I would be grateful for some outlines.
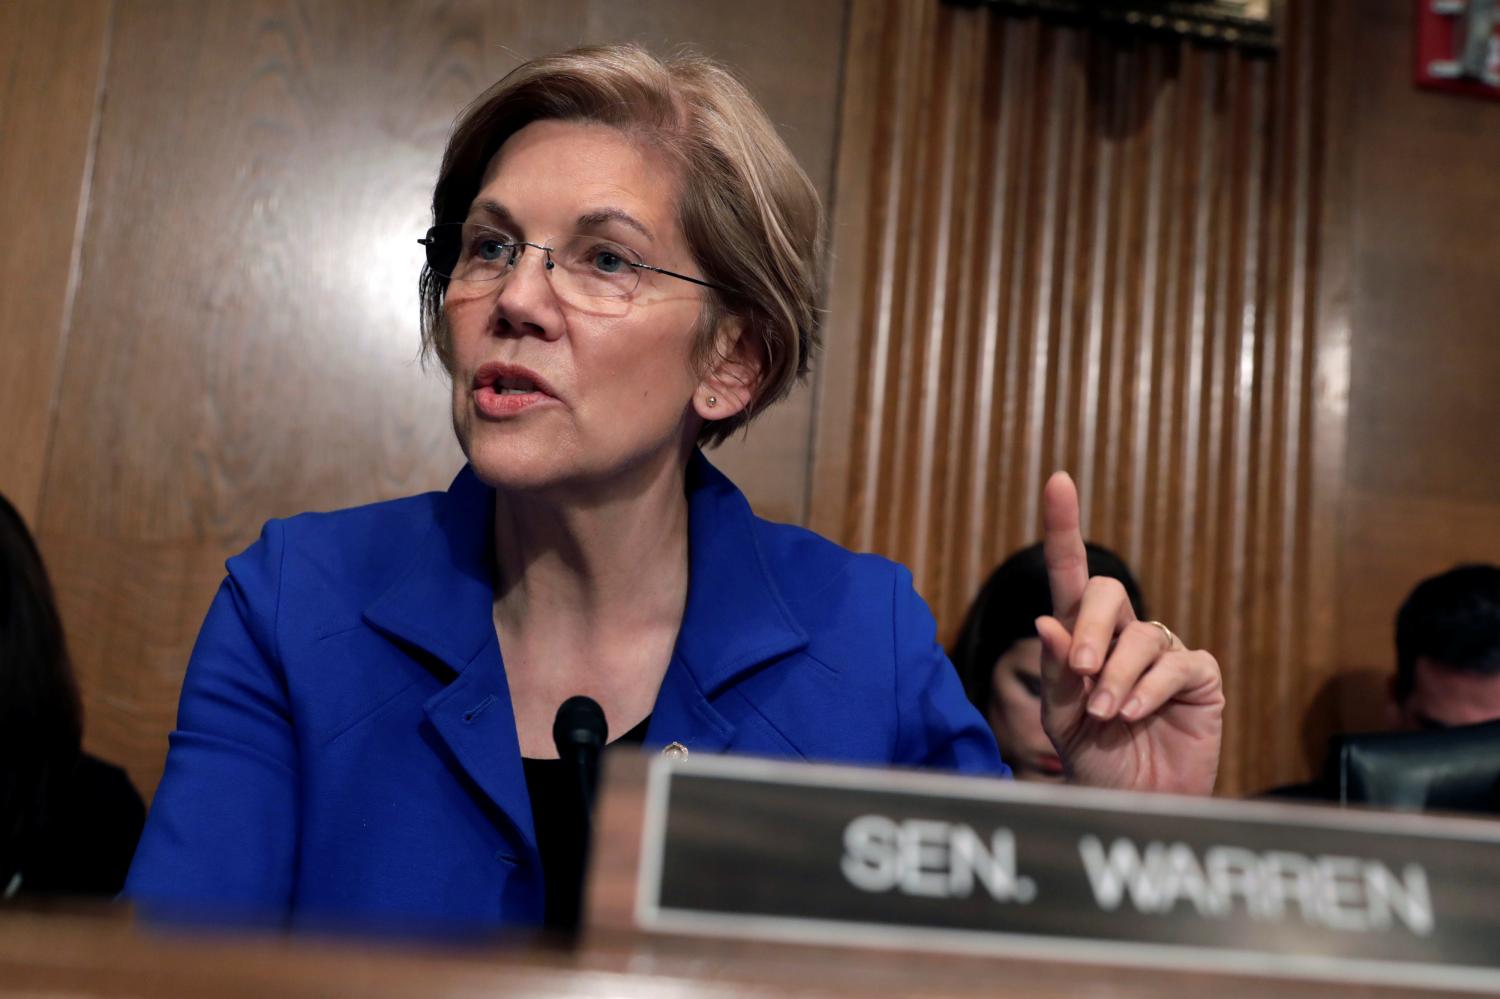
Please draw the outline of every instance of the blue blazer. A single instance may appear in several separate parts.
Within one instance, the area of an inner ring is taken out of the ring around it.
[[[541,869],[502,656],[493,624],[492,492],[466,467],[449,490],[327,514],[308,514],[267,524],[259,541],[227,563],[228,573],[210,608],[188,666],[166,765],[126,887],[126,895],[150,906],[306,919],[363,917],[539,925],[544,914]],[[812,760],[924,766],[1005,775],[993,738],[935,639],[934,621],[904,568],[874,556],[853,554],[805,530],[757,519],[741,493],[699,453],[689,467],[690,588],[681,629],[649,723],[647,748],[679,741],[693,752],[733,752]]]

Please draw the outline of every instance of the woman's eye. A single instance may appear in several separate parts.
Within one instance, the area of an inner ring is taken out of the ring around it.
[[[508,244],[492,239],[485,239],[478,243],[475,254],[479,259],[488,262],[492,262],[500,259],[509,249]]]
[[[1021,674],[1017,673],[1017,678],[1021,685],[1028,695],[1038,698],[1040,697],[1040,677],[1027,674]]]
[[[605,248],[600,248],[593,251],[592,260],[593,266],[598,270],[607,274],[615,274],[624,271],[628,263],[619,254]]]

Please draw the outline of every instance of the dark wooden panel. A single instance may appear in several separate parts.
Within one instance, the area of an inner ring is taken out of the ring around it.
[[[1355,90],[1355,169],[1352,177],[1357,225],[1353,355],[1351,360],[1349,474],[1352,487],[1400,496],[1425,496],[1471,502],[1500,503],[1500,463],[1494,460],[1493,427],[1500,415],[1500,339],[1497,335],[1495,283],[1500,273],[1500,185],[1494,180],[1500,157],[1500,104],[1415,89],[1410,83],[1411,4],[1396,0],[1359,3],[1358,31],[1351,40],[1361,53],[1359,86]]]
[[[1418,581],[1464,562],[1485,561],[1500,565],[1500,502],[1477,502],[1429,496],[1396,496],[1350,489],[1346,499],[1346,525],[1343,532],[1343,611],[1341,621],[1341,665],[1353,668],[1375,668],[1393,674],[1395,666],[1394,624],[1397,609]]]
[[[765,98],[773,119],[791,122],[791,140],[826,192],[833,147],[843,6],[834,2],[812,12],[793,2],[712,8],[676,2],[625,7],[596,0],[535,4],[361,2],[204,4],[121,0],[116,9],[92,205],[83,245],[76,310],[40,515],[41,535],[71,625],[95,749],[127,765],[145,792],[156,785],[182,667],[225,557],[251,542],[267,517],[355,504],[446,485],[462,461],[449,428],[446,385],[416,365],[416,243],[448,127],[459,108],[523,58],[589,41],[640,35],[663,50],[684,41],[734,61]],[[748,476],[747,493],[770,516],[803,518],[812,393],[806,392],[726,452],[725,466]]]
[[[108,30],[109,6],[104,0],[69,0],[55,3],[23,2],[0,4],[0,232],[5,234],[0,243],[0,489],[30,523],[35,521],[66,332],[76,231],[81,215],[86,212],[89,153]]]
[[[1341,3],[1351,28],[1346,46],[1359,53],[1357,78],[1349,93],[1350,168],[1347,177],[1353,225],[1350,241],[1348,431],[1348,504],[1339,530],[1342,571],[1339,584],[1337,662],[1342,667],[1390,676],[1394,668],[1394,615],[1402,600],[1420,579],[1465,561],[1500,561],[1500,462],[1495,461],[1495,428],[1500,422],[1500,338],[1496,336],[1495,283],[1500,270],[1500,187],[1495,184],[1495,164],[1500,161],[1500,104],[1417,90],[1410,82],[1411,5],[1397,0]],[[1372,716],[1369,705],[1337,697],[1336,727],[1357,729]],[[1382,684],[1366,684],[1366,696],[1383,699]]]
[[[118,9],[76,315],[41,523],[49,534],[148,540],[248,540],[266,517],[441,485],[458,462],[444,422],[440,380],[416,378],[414,342],[416,233],[424,227],[426,190],[451,114],[495,70],[482,24],[457,12],[436,26],[407,6],[123,4]]]
[[[869,2],[856,3],[846,73],[829,351],[844,367],[823,381],[812,526],[856,548],[877,550],[910,565],[947,636],[990,567],[1039,533],[1039,487],[1053,469],[1068,468],[1078,478],[1089,534],[1119,549],[1140,572],[1155,612],[1222,659],[1231,698],[1222,790],[1234,792],[1298,774],[1303,764],[1295,741],[1270,738],[1317,685],[1312,653],[1327,646],[1331,620],[1312,614],[1331,597],[1331,577],[1310,567],[1327,545],[1312,535],[1336,502],[1342,409],[1318,392],[1346,355],[1325,349],[1313,333],[1328,308],[1317,297],[1322,227],[1329,222],[1321,194],[1328,85],[1320,56],[1329,41],[1327,8],[1289,3],[1285,48],[1276,59],[1170,40],[1139,41],[938,3]]]
[[[1307,630],[1301,643],[1307,658],[1297,675],[1301,688],[1295,703],[1303,709],[1299,720],[1283,705],[1273,737],[1288,743],[1299,728],[1305,774],[1313,774],[1323,765],[1329,735],[1340,728],[1337,697],[1351,698],[1378,711],[1384,706],[1370,703],[1368,677],[1342,675],[1355,682],[1339,684],[1338,617],[1342,570],[1340,564],[1340,527],[1346,518],[1346,476],[1352,267],[1353,207],[1347,180],[1354,168],[1352,107],[1361,63],[1358,51],[1345,41],[1354,34],[1359,12],[1350,4],[1339,2],[1328,5],[1315,48],[1313,91],[1325,94],[1321,145],[1309,150],[1315,161],[1313,175],[1322,179],[1321,216],[1322,239],[1309,263],[1316,282],[1314,318],[1315,339],[1309,421],[1313,444],[1306,498],[1310,512],[1304,571],[1309,603],[1304,612]],[[1387,724],[1385,717],[1357,726],[1364,732]],[[1367,709],[1362,716],[1368,720],[1375,712]]]

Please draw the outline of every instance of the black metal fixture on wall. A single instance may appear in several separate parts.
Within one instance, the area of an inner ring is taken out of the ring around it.
[[[986,7],[1006,14],[1031,14],[1095,26],[1182,36],[1255,49],[1276,49],[1278,42],[1277,25],[1280,0],[944,0],[957,6]]]

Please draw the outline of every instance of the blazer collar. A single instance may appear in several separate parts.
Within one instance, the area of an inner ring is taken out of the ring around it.
[[[744,495],[698,451],[692,456],[686,473],[689,504],[689,592],[674,658],[686,667],[702,694],[709,698],[753,667],[806,646],[809,638],[786,606],[756,535],[756,520]]]
[[[493,492],[466,466],[438,502],[432,525],[393,584],[365,609],[365,619],[375,628],[442,661],[457,677],[424,704],[428,717],[467,774],[500,808],[528,853],[536,848],[502,657],[493,626]],[[742,494],[701,455],[695,452],[686,474],[689,509],[689,592],[676,646],[660,689],[648,735],[648,745],[680,740],[696,749],[718,751],[734,743],[737,726],[722,716],[708,700],[747,671],[807,645],[808,638],[782,600],[756,536],[755,518]]]
[[[433,655],[458,674],[494,639],[492,608],[494,591],[493,546],[493,492],[466,465],[435,505],[433,524],[398,577],[365,611],[366,620],[381,631]]]
[[[747,669],[805,646],[809,638],[785,605],[756,537],[755,518],[743,494],[700,453],[695,451],[686,473],[689,508],[689,591],[675,656],[689,671],[703,696],[712,696]],[[493,638],[493,492],[466,465],[437,504],[433,525],[396,581],[365,610],[366,619],[380,630],[434,655],[456,673],[461,672]]]

